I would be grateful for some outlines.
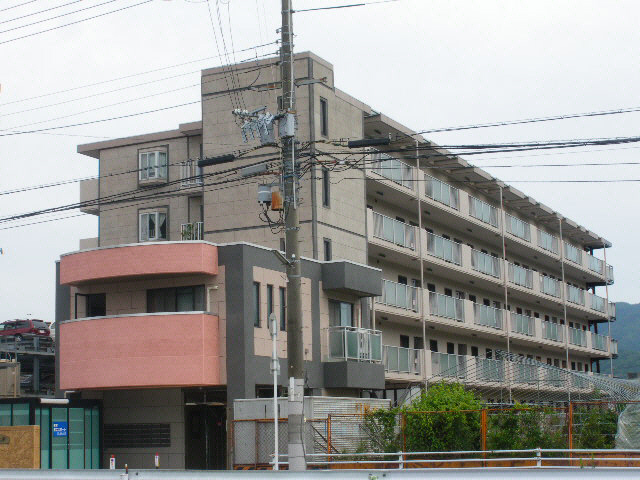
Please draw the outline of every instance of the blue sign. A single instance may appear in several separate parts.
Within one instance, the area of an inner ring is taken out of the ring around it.
[[[53,422],[52,429],[53,433],[53,437],[68,437],[68,422],[64,421],[65,422],[59,421],[61,422]]]

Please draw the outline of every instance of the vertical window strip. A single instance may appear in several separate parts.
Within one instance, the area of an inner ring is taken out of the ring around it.
[[[260,282],[253,282],[253,295],[254,317],[254,327],[260,327]]]

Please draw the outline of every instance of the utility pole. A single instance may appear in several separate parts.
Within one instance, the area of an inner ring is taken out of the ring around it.
[[[295,129],[292,136],[282,137],[282,155],[284,179],[285,240],[287,265],[287,346],[289,387],[288,408],[288,456],[289,470],[294,471],[306,470],[306,460],[304,454],[303,437],[304,364],[303,351],[301,293],[301,268],[299,248],[299,223],[297,189],[297,172],[295,154]],[[280,59],[281,63],[282,107],[285,114],[296,114],[296,106],[294,86],[292,14],[292,0],[282,0],[282,18]]]

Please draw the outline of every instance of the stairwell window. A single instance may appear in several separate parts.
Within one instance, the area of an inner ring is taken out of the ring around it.
[[[167,212],[154,211],[156,212],[147,212],[139,214],[139,242],[161,240],[167,240]]]
[[[159,150],[155,151],[139,152],[139,181],[142,183],[157,180],[167,181],[167,154],[166,150]]]
[[[329,134],[328,108],[328,103],[326,99],[320,97],[320,123],[321,135],[327,138]]]
[[[253,291],[254,323],[254,327],[260,327],[260,282],[253,282]]]

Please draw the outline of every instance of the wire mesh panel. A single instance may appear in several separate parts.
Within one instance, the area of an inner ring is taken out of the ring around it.
[[[491,450],[506,450],[536,448],[542,448],[551,449],[568,448],[568,421],[567,408],[563,407],[555,408],[547,407],[545,408],[523,408],[487,410],[486,441],[486,449]]]

